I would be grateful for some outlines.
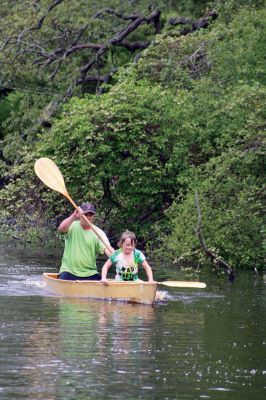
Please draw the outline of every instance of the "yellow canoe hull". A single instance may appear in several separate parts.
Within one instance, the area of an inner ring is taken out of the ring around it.
[[[49,292],[55,295],[67,297],[84,298],[90,298],[108,300],[121,300],[131,302],[151,305],[154,304],[157,287],[157,283],[152,283],[139,281],[135,282],[122,282],[111,280],[107,281],[110,283],[106,286],[98,281],[74,281],[57,279],[58,274],[54,273],[43,273],[43,281],[45,286]]]

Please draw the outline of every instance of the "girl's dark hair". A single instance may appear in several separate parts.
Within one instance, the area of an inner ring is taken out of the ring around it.
[[[122,245],[127,238],[130,238],[131,239],[131,243],[132,245],[136,245],[137,240],[136,239],[135,233],[127,230],[124,232],[123,232],[118,243],[118,247],[121,248],[122,246]]]

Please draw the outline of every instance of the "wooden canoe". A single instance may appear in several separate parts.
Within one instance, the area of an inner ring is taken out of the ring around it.
[[[139,281],[135,282],[122,282],[110,280],[107,286],[98,281],[74,281],[57,279],[58,274],[54,273],[43,273],[43,282],[48,291],[53,294],[66,297],[87,298],[101,299],[106,300],[120,300],[124,301],[151,305],[154,303],[157,289],[157,283],[152,283]]]

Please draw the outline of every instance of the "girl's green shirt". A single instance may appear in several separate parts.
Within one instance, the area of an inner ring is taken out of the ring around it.
[[[138,265],[144,263],[142,262],[146,259],[144,255],[140,250],[136,249],[133,250],[133,264],[129,265],[128,265],[126,260],[124,258],[123,253],[121,249],[118,249],[111,255],[109,259],[111,260],[112,265],[115,265],[116,269],[116,280],[130,281],[134,281],[138,279]]]

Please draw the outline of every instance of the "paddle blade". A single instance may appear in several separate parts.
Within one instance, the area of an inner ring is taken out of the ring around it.
[[[159,285],[162,285],[170,287],[185,288],[206,288],[206,284],[201,282],[185,281],[165,281],[161,282],[158,282]]]
[[[35,162],[34,169],[36,174],[43,183],[51,189],[61,193],[61,194],[66,195],[67,191],[65,186],[64,179],[58,167],[57,166],[51,159],[43,157],[44,158],[40,158]]]

